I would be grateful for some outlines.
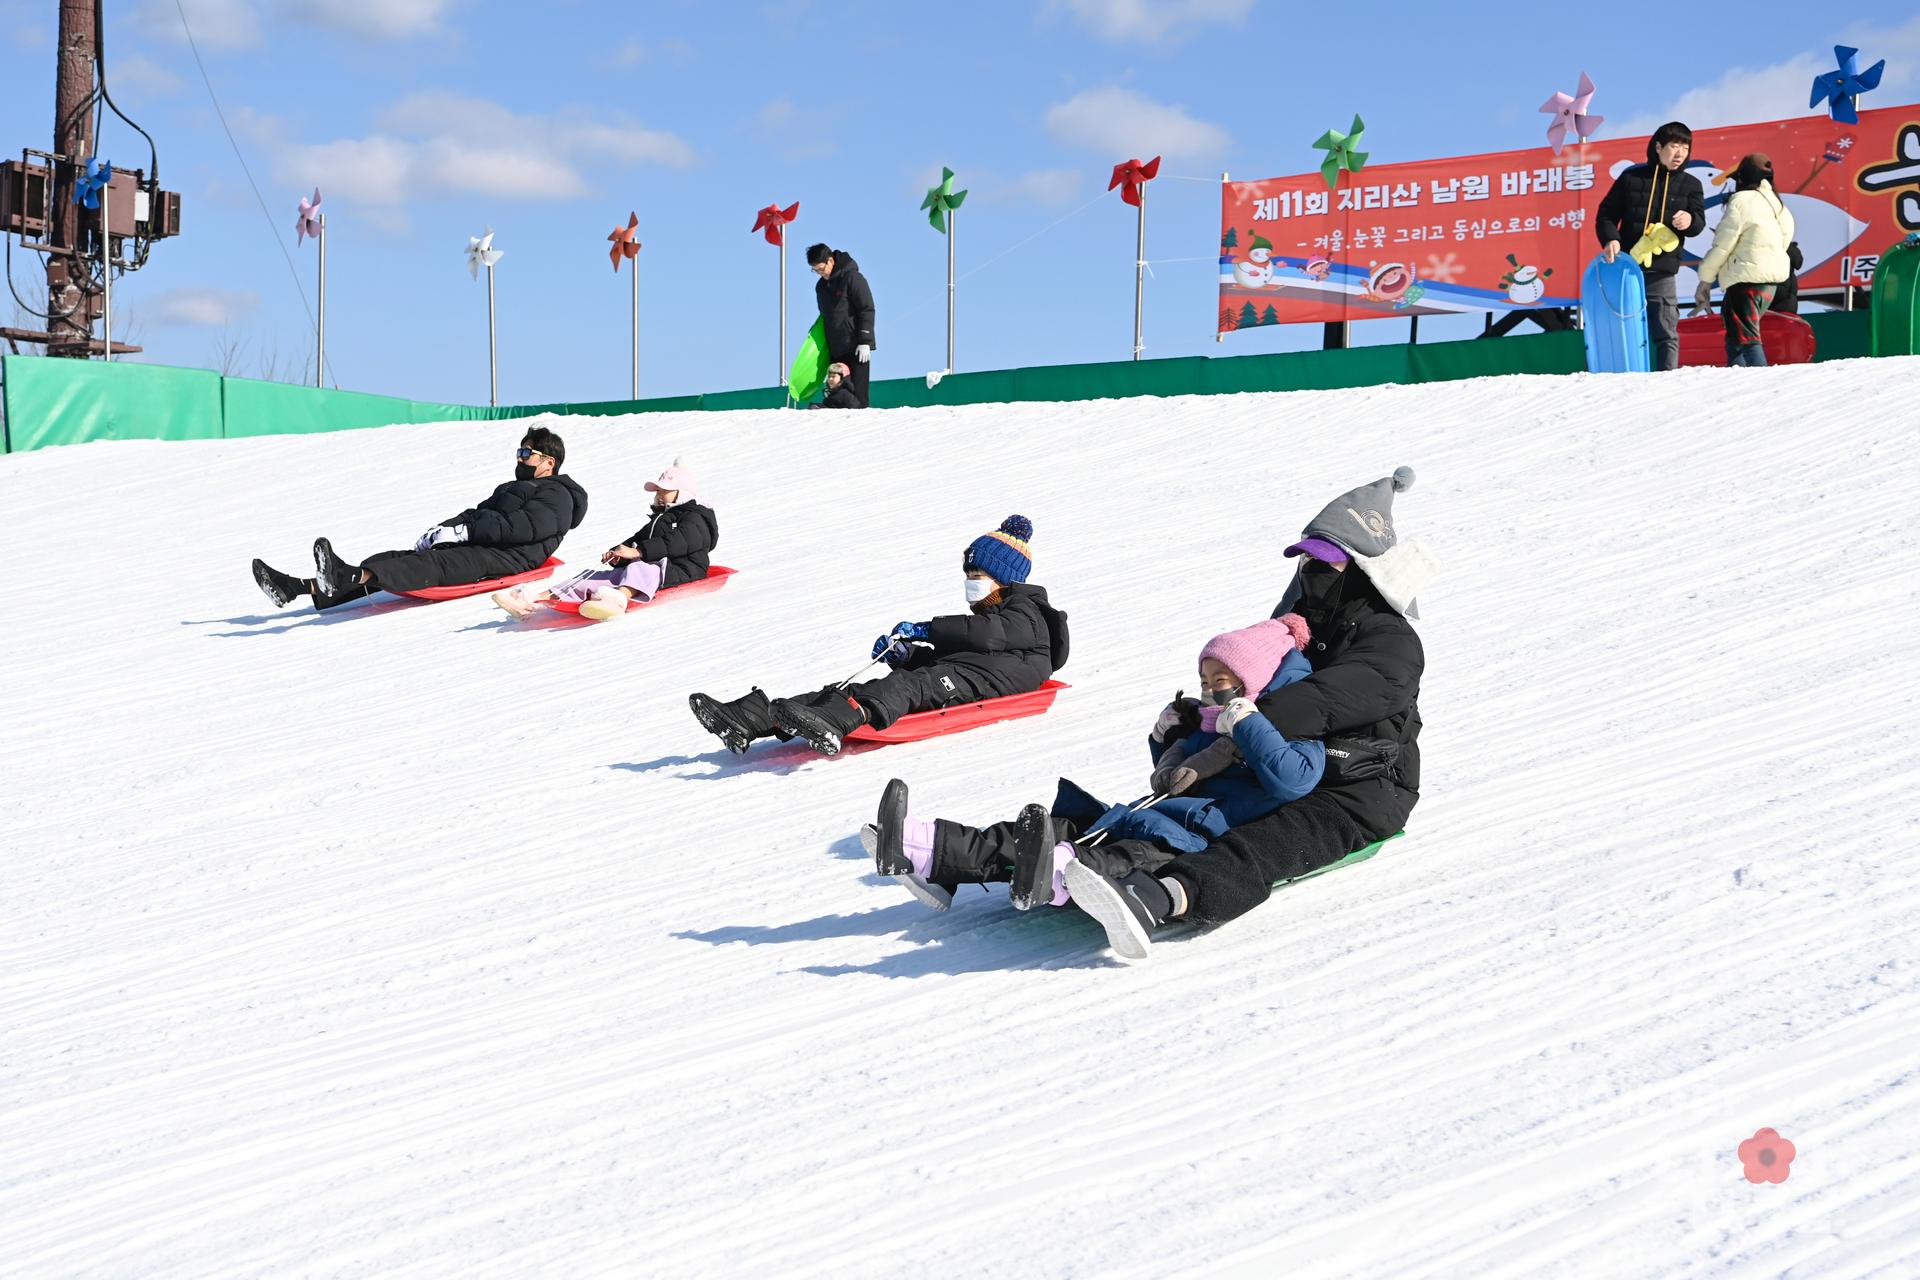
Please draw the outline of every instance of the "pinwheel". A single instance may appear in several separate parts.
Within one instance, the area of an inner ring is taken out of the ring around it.
[[[642,246],[637,237],[637,212],[630,211],[629,222],[623,227],[617,225],[606,239],[611,243],[608,255],[616,275],[623,260],[635,260]],[[632,274],[632,353],[631,398],[638,401],[639,338],[638,333],[639,309],[639,287],[637,260]]]
[[[1123,202],[1135,206],[1137,213],[1135,325],[1133,351],[1133,360],[1141,360],[1144,347],[1143,328],[1144,279],[1146,264],[1144,249],[1144,185],[1157,176],[1161,157],[1157,156],[1144,164],[1135,157],[1114,166],[1108,190],[1121,189]]]
[[[1814,78],[1809,106],[1818,106],[1824,100],[1828,102],[1832,120],[1847,124],[1858,124],[1857,98],[1859,94],[1878,87],[1885,64],[1884,58],[1864,72],[1858,71],[1857,62],[1858,48],[1835,45],[1837,69]]]
[[[929,213],[929,221],[933,228],[946,234],[948,251],[947,316],[948,324],[946,372],[952,372],[954,365],[954,253],[953,214],[964,201],[968,191],[955,192],[952,188],[954,173],[950,168],[943,168],[942,182],[928,191],[920,209]]]
[[[929,213],[929,223],[935,231],[946,233],[949,229],[949,215],[960,207],[968,193],[964,190],[956,192],[951,189],[955,174],[950,168],[943,168],[943,179],[937,186],[930,188],[920,208]]]
[[[1584,70],[1580,75],[1577,91],[1574,95],[1556,91],[1538,110],[1553,115],[1554,119],[1547,128],[1547,134],[1555,156],[1560,153],[1569,131],[1573,132],[1577,141],[1583,141],[1598,129],[1605,119],[1601,116],[1590,114],[1588,109],[1597,87]]]
[[[97,209],[101,207],[101,196],[112,180],[112,165],[96,156],[88,159],[76,168],[73,198],[74,203],[88,209]]]
[[[320,190],[316,187],[311,198],[302,197],[299,202],[296,218],[296,247],[304,243],[304,238],[308,237],[319,238],[323,224],[323,216],[320,211],[322,199]]]
[[[325,348],[326,259],[325,228],[325,216],[320,210],[322,199],[320,190],[316,187],[311,198],[303,197],[299,201],[296,218],[296,243],[298,248],[309,237],[314,238],[317,246],[317,285],[315,386],[324,388]]]
[[[489,349],[490,404],[498,405],[497,380],[497,333],[494,294],[494,267],[504,255],[504,251],[492,248],[493,232],[489,225],[481,237],[470,237],[467,253],[467,264],[471,275],[477,280],[480,270],[485,267],[487,282]]]
[[[775,202],[758,211],[752,228],[752,232],[763,232],[768,243],[777,246],[780,250],[778,262],[778,338],[777,361],[780,379],[789,380],[785,351],[787,302],[786,287],[786,245],[784,228],[796,218],[800,205],[798,201],[782,210]]]
[[[771,204],[758,211],[752,232],[764,232],[768,244],[784,247],[784,226],[794,220],[799,210],[799,202],[795,202],[783,210],[776,204]]]
[[[1130,159],[1114,166],[1108,190],[1121,188],[1123,202],[1140,208],[1144,194],[1144,184],[1157,176],[1161,158],[1157,155],[1153,160],[1143,163],[1136,159]]]
[[[1320,167],[1324,178],[1330,189],[1337,188],[1339,172],[1344,171],[1357,173],[1364,167],[1369,154],[1356,150],[1363,138],[1365,125],[1360,116],[1355,114],[1349,133],[1343,133],[1330,129],[1311,145],[1326,151],[1327,155]]]

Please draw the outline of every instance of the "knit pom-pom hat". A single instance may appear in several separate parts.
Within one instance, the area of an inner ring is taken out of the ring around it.
[[[1033,533],[1032,523],[1025,516],[1013,515],[1003,521],[996,531],[982,535],[969,543],[963,554],[963,571],[975,569],[983,571],[1000,584],[1025,583],[1031,571],[1032,561],[1029,543]]]
[[[677,491],[677,503],[696,500],[697,488],[694,475],[681,458],[677,457],[673,463],[656,479],[646,483],[645,490],[652,492]]]
[[[1309,625],[1299,615],[1290,613],[1277,618],[1264,620],[1251,626],[1215,636],[1201,649],[1200,662],[1213,658],[1226,666],[1241,682],[1243,696],[1256,699],[1267,689],[1289,651],[1304,650],[1310,639]]]

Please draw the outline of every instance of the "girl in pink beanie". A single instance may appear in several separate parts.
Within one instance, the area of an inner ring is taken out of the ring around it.
[[[1188,790],[1198,781],[1216,776],[1243,761],[1230,733],[1217,728],[1222,711],[1237,700],[1256,700],[1272,681],[1289,652],[1303,652],[1310,637],[1308,625],[1298,614],[1288,614],[1215,636],[1202,648],[1198,665],[1205,705],[1198,709],[1198,726],[1203,732],[1220,734],[1215,741],[1188,754],[1191,741],[1169,743],[1157,760],[1151,781],[1154,794],[1176,795]],[[1170,705],[1161,720],[1179,714],[1176,705]]]

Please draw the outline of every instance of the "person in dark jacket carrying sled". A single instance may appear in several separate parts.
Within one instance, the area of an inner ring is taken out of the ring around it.
[[[760,688],[726,703],[696,691],[688,699],[695,717],[731,751],[743,754],[752,742],[763,737],[802,738],[822,754],[836,755],[848,734],[865,725],[886,728],[903,715],[1036,690],[1065,662],[1069,651],[1066,614],[1051,607],[1045,589],[1030,584],[1032,523],[1018,514],[1003,521],[997,530],[973,540],[962,553],[968,613],[902,623],[875,642],[871,657],[894,668],[886,677],[857,684],[843,683],[795,697],[770,699]]]
[[[1153,766],[1149,795],[1126,805],[1107,805],[1062,777],[1052,810],[1029,804],[1017,819],[981,829],[950,821],[915,819],[907,811],[907,785],[895,778],[882,796],[878,822],[863,833],[881,875],[890,875],[929,906],[945,911],[958,884],[1010,881],[1009,901],[1020,910],[1044,903],[1063,907],[1072,900],[1063,878],[1068,864],[1080,859],[1114,877],[1136,868],[1153,873],[1183,852],[1197,852],[1227,831],[1307,795],[1322,779],[1326,754],[1320,741],[1288,739],[1256,711],[1253,700],[1308,678],[1312,668],[1303,653],[1310,637],[1304,618],[1290,614],[1216,636],[1202,648],[1198,663],[1206,704],[1179,695],[1160,713],[1147,741]]]
[[[1677,370],[1679,366],[1677,275],[1683,256],[1683,240],[1705,230],[1704,192],[1698,179],[1684,169],[1691,151],[1692,133],[1685,124],[1676,121],[1661,125],[1648,140],[1646,163],[1623,169],[1597,207],[1594,229],[1608,263],[1624,250],[1642,265],[1645,275],[1648,327],[1655,371]]]
[[[378,590],[404,591],[485,581],[533,570],[550,558],[568,532],[580,524],[587,510],[587,492],[570,477],[558,474],[566,456],[562,437],[545,427],[529,428],[515,452],[514,480],[500,484],[485,501],[426,530],[410,549],[379,552],[356,566],[338,556],[325,536],[314,542],[315,577],[301,580],[255,560],[252,567],[256,584],[279,608],[306,594],[319,611],[354,600]]]
[[[709,554],[717,544],[717,516],[697,501],[695,477],[679,458],[644,488],[653,494],[649,520],[625,542],[604,552],[600,560],[608,569],[581,574],[535,596],[521,586],[492,594],[494,604],[523,619],[545,603],[556,600],[579,603],[581,616],[600,622],[626,614],[631,599],[650,600],[661,590],[706,578],[710,565]]]

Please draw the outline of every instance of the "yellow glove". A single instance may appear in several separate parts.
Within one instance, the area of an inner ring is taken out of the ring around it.
[[[1650,268],[1652,259],[1658,254],[1673,251],[1679,247],[1680,240],[1677,234],[1663,223],[1656,222],[1649,225],[1641,238],[1629,249],[1629,256],[1644,269]]]

